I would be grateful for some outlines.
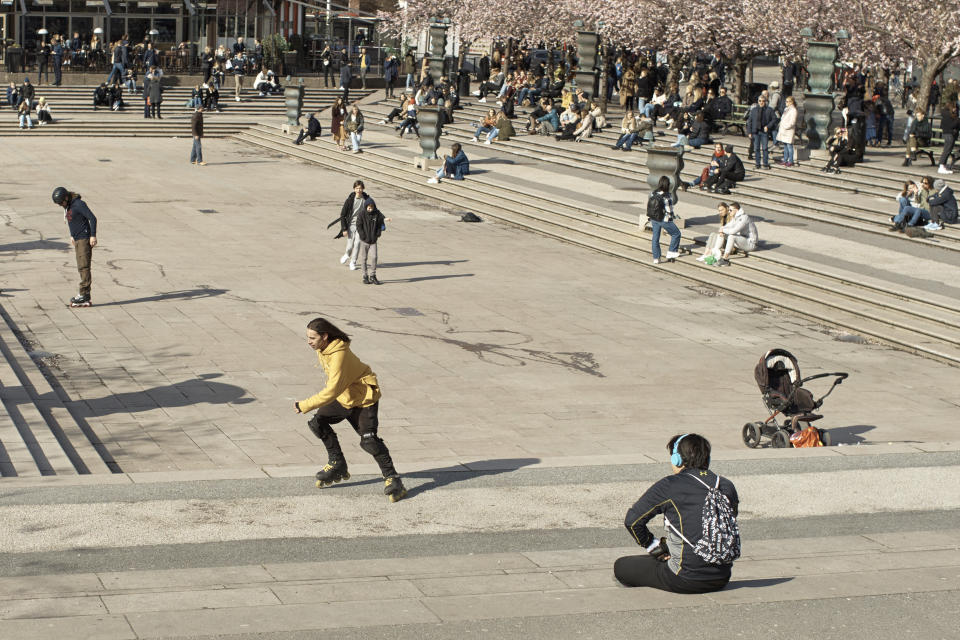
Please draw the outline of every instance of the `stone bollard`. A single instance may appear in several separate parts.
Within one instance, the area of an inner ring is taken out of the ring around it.
[[[678,201],[677,191],[681,181],[680,174],[684,166],[683,155],[685,150],[681,147],[659,147],[655,146],[647,149],[646,154],[646,164],[649,171],[647,181],[652,191],[656,189],[661,176],[667,176],[670,180],[670,192],[675,205]],[[685,221],[681,218],[677,218],[676,222],[679,227],[685,227]]]
[[[438,152],[440,145],[440,136],[442,132],[442,127],[439,122],[440,115],[439,108],[435,106],[424,106],[418,112],[418,121],[420,129],[420,146],[423,152],[414,159],[414,165],[418,168],[428,169],[432,166],[439,166],[439,157]]]

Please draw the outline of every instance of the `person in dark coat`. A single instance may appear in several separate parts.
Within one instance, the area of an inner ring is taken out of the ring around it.
[[[926,199],[930,207],[931,222],[927,226],[928,231],[941,230],[944,222],[952,224],[956,223],[958,219],[958,207],[953,190],[942,179],[938,179],[933,183],[934,193]]]
[[[321,125],[317,118],[318,112],[314,112],[310,114],[306,131],[301,129],[297,138],[294,142],[294,144],[301,145],[308,136],[312,142],[321,135],[322,130]]]
[[[395,55],[390,55],[384,63],[385,95],[388,98],[393,97],[394,93],[394,86],[396,82],[399,70],[399,65]]]
[[[93,95],[93,107],[95,111],[100,106],[110,107],[110,93],[106,83],[100,83],[102,84],[95,89]]]
[[[147,43],[146,49],[143,54],[143,66],[145,69],[149,69],[153,67],[159,67],[159,58],[156,51],[153,47],[152,41],[151,43]]]
[[[707,181],[708,191],[729,194],[731,189],[735,187],[736,183],[742,181],[745,177],[745,168],[741,159],[735,154],[733,145],[727,145],[724,155],[718,159],[718,169],[713,175],[708,177]]]
[[[208,45],[201,55],[201,68],[203,75],[203,83],[209,82],[215,60],[212,50]]]
[[[348,103],[349,90],[352,79],[352,72],[348,55],[344,48],[341,52],[341,64],[339,72],[340,78],[339,88],[343,91],[343,97],[344,103]]]
[[[442,178],[448,178],[456,180],[463,180],[465,175],[469,175],[469,161],[460,144],[455,142],[451,147],[451,155],[445,156],[443,164],[437,171],[435,177],[428,179],[429,184],[438,184]]]
[[[202,154],[202,145],[201,141],[203,136],[203,105],[198,105],[191,119],[191,132],[193,140],[193,144],[191,154],[191,163],[200,166],[207,164],[203,161]]]
[[[59,38],[55,38],[52,51],[53,53],[53,63],[55,80],[54,81],[54,86],[60,86],[62,78],[62,66],[64,53],[64,49]]]
[[[943,149],[940,157],[938,173],[943,174],[950,174],[954,172],[947,166],[947,162],[950,160],[957,137],[960,132],[960,120],[958,117],[956,102],[945,104],[941,110],[941,124],[943,143]]]
[[[751,107],[746,118],[746,129],[753,146],[755,163],[757,169],[761,168],[761,160],[763,169],[770,169],[768,144],[773,125],[776,119],[776,115],[773,109],[767,105],[767,98],[761,94],[756,104]]]
[[[49,86],[49,66],[52,49],[48,43],[44,42],[41,46],[37,54],[38,64],[38,85],[45,81]]]
[[[145,117],[155,117],[158,119],[162,119],[160,106],[162,102],[162,88],[160,76],[155,66],[145,78],[144,87],[144,92],[148,105],[145,113]]]
[[[31,107],[34,105],[35,87],[30,81],[29,77],[25,77],[20,92],[21,100],[29,103]]]
[[[71,238],[70,242],[75,249],[78,272],[80,277],[79,294],[70,300],[70,307],[91,307],[91,272],[92,250],[97,244],[97,218],[81,198],[80,194],[68,191],[65,187],[57,187],[52,193],[53,202],[64,209],[64,219],[68,226]]]

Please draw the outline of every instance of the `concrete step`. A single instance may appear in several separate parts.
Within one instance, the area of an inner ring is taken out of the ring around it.
[[[738,185],[736,196],[742,202],[783,212],[795,216],[855,229],[889,237],[889,216],[893,213],[882,205],[871,205],[855,194],[839,200],[827,192],[810,192],[810,185],[798,185],[786,192],[782,186],[758,179],[750,179]],[[528,159],[532,157],[565,166],[571,162],[571,151],[575,150],[578,168],[646,181],[645,154],[625,154],[608,150],[602,153],[591,145],[557,142],[551,138],[534,135],[521,135],[507,142],[498,142],[495,146],[496,151]],[[910,238],[898,235],[902,240],[917,242],[960,252],[960,230],[948,227],[931,238]],[[462,117],[452,125],[445,127],[450,142],[458,141],[466,148],[484,149],[487,145],[471,142],[476,127],[465,123]],[[377,126],[375,116],[384,117],[389,111],[377,103],[364,108],[370,126]],[[688,181],[699,175],[702,166],[688,161],[682,175]],[[778,177],[790,172],[785,170]]]
[[[919,300],[906,303],[898,292],[862,291],[840,279],[806,272],[800,277],[786,265],[768,262],[758,269],[717,269],[692,261],[681,261],[669,266],[671,273],[699,283],[759,301],[774,308],[796,312],[874,339],[948,362],[960,365],[960,336],[952,329],[960,319],[960,308],[949,306],[930,309]],[[650,235],[637,229],[635,221],[605,213],[599,220],[597,212],[549,197],[542,197],[481,178],[460,182],[447,181],[440,190],[425,184],[424,174],[414,169],[397,157],[368,148],[362,156],[338,153],[328,141],[305,148],[295,148],[274,129],[259,125],[238,136],[243,140],[336,169],[351,166],[369,176],[377,176],[394,186],[484,215],[493,217],[539,233],[652,267],[646,248]],[[753,258],[741,262],[752,266]],[[509,209],[496,203],[511,203]]]
[[[93,443],[85,430],[66,408],[34,360],[21,343],[9,322],[9,316],[0,309],[0,402],[0,475],[26,477],[42,475],[109,474],[113,472],[98,451],[99,442]]]

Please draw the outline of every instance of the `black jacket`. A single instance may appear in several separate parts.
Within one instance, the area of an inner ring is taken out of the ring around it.
[[[341,228],[341,233],[347,233],[349,230],[355,198],[355,193],[352,192],[346,199],[342,208],[340,216]],[[363,192],[361,197],[365,200],[369,199],[369,195]]]
[[[954,136],[955,140],[960,126],[960,119],[952,116],[948,111],[944,110],[941,115],[941,123],[942,133],[944,136],[949,134]]]
[[[730,179],[737,182],[742,181],[745,177],[745,169],[742,160],[734,153],[729,153],[724,156],[725,162],[720,166],[719,175],[724,178]]]
[[[647,76],[637,78],[635,83],[637,96],[648,101],[652,98],[656,82],[657,81],[648,74]]]
[[[765,128],[771,127],[776,119],[776,115],[773,109],[769,106],[760,107],[758,103],[749,109],[746,119],[746,128],[748,134],[754,134],[763,133]],[[770,130],[765,133],[771,133]]]
[[[952,224],[956,224],[958,217],[958,206],[952,189],[948,185],[940,192],[938,192],[928,198],[928,203],[932,206],[941,206],[940,217],[945,221]]]
[[[85,238],[96,237],[97,227],[97,220],[95,216],[84,202],[78,196],[70,203],[65,212],[65,218],[68,225],[71,236],[74,240]]]
[[[662,514],[691,544],[696,545],[702,536],[702,514],[707,490],[699,480],[713,487],[718,476],[711,471],[686,470],[663,478],[650,487],[628,511],[625,520],[625,526],[638,544],[646,548],[656,539],[646,525],[655,515]],[[706,562],[668,528],[666,536],[671,557],[669,561],[670,567],[679,577],[691,580],[719,580],[730,577],[731,565],[713,565]],[[735,515],[738,509],[739,499],[733,483],[720,476],[719,491],[728,498]]]
[[[149,70],[153,66],[159,67],[159,59],[156,50],[151,48],[146,50],[143,55],[143,59],[144,69]]]
[[[357,221],[357,232],[361,241],[368,244],[375,244],[380,236],[386,219],[376,207],[372,213],[367,211],[365,202],[364,206],[359,215]]]
[[[321,135],[322,128],[319,121],[311,114],[308,121],[308,125],[307,134],[313,139]]]

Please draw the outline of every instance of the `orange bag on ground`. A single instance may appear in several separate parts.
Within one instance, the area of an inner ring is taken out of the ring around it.
[[[808,428],[796,433],[792,434],[789,439],[794,448],[813,447],[818,447],[823,446],[820,438],[820,434],[817,428],[813,426],[809,426]]]

